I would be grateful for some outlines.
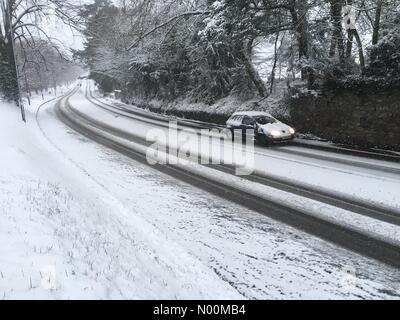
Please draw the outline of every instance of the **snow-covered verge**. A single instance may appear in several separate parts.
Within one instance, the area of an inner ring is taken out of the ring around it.
[[[268,112],[279,119],[284,120],[289,119],[289,110],[285,101],[284,101],[286,82],[282,81],[276,86],[274,93],[266,99],[254,98],[245,100],[234,95],[221,99],[210,105],[202,102],[192,102],[190,98],[184,98],[171,102],[154,99],[148,101],[137,97],[125,98],[124,102],[158,113],[171,115],[189,119],[220,124],[225,124],[226,120],[235,112],[250,110]],[[105,98],[115,102],[112,95]]]
[[[214,273],[176,244],[165,239],[163,234],[132,211],[127,212],[118,200],[106,193],[101,185],[95,183],[74,165],[67,161],[61,153],[44,138],[35,121],[35,111],[41,99],[33,99],[32,106],[27,110],[28,122],[25,126],[19,119],[19,110],[14,106],[2,103],[0,123],[0,221],[0,299],[24,299],[53,298],[57,299],[98,298],[152,298],[156,299],[191,298],[213,298],[232,299],[242,297],[229,284],[222,281]]]

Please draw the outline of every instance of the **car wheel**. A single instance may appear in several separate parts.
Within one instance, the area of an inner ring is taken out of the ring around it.
[[[235,132],[234,128],[232,128],[230,129],[232,142],[236,141],[235,140]]]
[[[245,144],[246,142],[247,134],[245,129],[242,129],[242,144]]]
[[[257,137],[257,141],[259,145],[266,147],[270,146],[271,144],[270,140],[264,135],[258,135]]]

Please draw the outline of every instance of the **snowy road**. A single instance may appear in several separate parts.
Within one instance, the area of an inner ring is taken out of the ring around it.
[[[276,270],[271,273],[267,270],[281,269],[276,254],[276,250],[271,248],[276,246],[276,238],[271,241],[269,229],[273,233],[278,230],[278,235],[282,232],[287,235],[292,234],[288,239],[301,239],[302,246],[308,242],[320,241],[315,238],[284,225],[274,222],[266,217],[260,217],[247,209],[213,197],[209,200],[211,194],[198,191],[180,182],[174,189],[183,192],[183,196],[178,197],[173,207],[166,211],[164,201],[169,202],[169,196],[163,197],[165,191],[158,191],[153,201],[160,197],[157,210],[151,210],[149,217],[157,227],[161,228],[177,241],[184,244],[186,248],[191,248],[191,252],[211,264],[218,274],[227,279],[247,297],[271,297],[271,287],[268,283],[267,277],[276,277]],[[287,242],[281,238],[284,248],[279,245],[283,260],[292,261],[288,266],[285,262],[283,269],[290,268],[300,265],[304,268],[319,268],[318,263],[308,261],[310,256],[303,256],[304,249],[288,249],[292,253],[287,253]],[[87,111],[84,96],[84,90],[69,99],[71,106],[81,111]],[[207,206],[201,210],[202,214],[198,214],[194,212],[187,212],[194,197],[196,203],[202,203]],[[120,188],[115,187],[114,194],[124,194],[125,183],[111,183],[105,185],[119,185]],[[322,258],[325,262],[330,260],[329,255],[334,254],[333,251],[323,258],[326,248],[318,254],[317,262]],[[297,275],[303,279],[309,276],[294,270],[297,279],[293,283],[293,288],[299,285]],[[118,170],[118,164],[114,178],[111,174],[108,178],[115,182],[123,173]],[[166,177],[160,178],[156,170],[154,180],[161,185]],[[167,189],[176,184],[176,180],[168,178]],[[141,165],[142,170],[146,173],[149,169],[148,165]],[[126,204],[132,201],[128,194],[124,199]],[[188,181],[193,183],[194,177],[189,175]],[[275,289],[282,293],[286,291],[279,287]],[[263,210],[273,211],[277,208],[267,208]],[[134,124],[133,128],[138,129],[142,126]],[[225,191],[225,198],[231,199]],[[327,245],[334,251],[335,246]],[[329,273],[330,267],[324,269]],[[358,268],[348,267],[354,271]],[[249,257],[241,262],[244,256]],[[330,261],[335,264],[336,258]],[[178,178],[182,179],[182,175],[178,174]],[[171,209],[177,205],[179,209]],[[324,247],[328,244],[322,241]],[[148,194],[145,190],[141,194]],[[99,113],[99,108],[94,109]],[[275,257],[270,259],[271,254]],[[338,249],[342,252],[346,250]],[[310,280],[315,282],[315,278]],[[198,196],[199,192],[202,196]]]
[[[398,220],[400,215],[400,201],[397,196],[400,185],[400,163],[376,160],[359,157],[340,155],[331,152],[317,151],[305,148],[283,146],[270,149],[256,147],[255,154],[255,168],[258,175],[283,183],[288,182],[292,185],[297,186],[301,185],[302,189],[309,189],[325,195],[333,193],[350,202],[355,202],[359,205],[366,204],[379,208],[379,212],[385,211],[389,215],[395,216],[392,221]],[[122,128],[125,132],[137,137],[144,139],[149,129],[155,128],[160,129],[168,127],[168,121],[173,119],[156,115],[128,106],[116,106],[101,104],[100,100],[93,100],[91,104],[80,104],[78,110],[93,119],[112,126]],[[199,129],[204,128],[204,124],[194,124],[193,122],[179,121],[180,129],[195,128]],[[74,106],[73,97],[70,105]],[[118,116],[118,121],[114,118]]]
[[[321,161],[315,164],[315,156],[308,161],[296,158],[288,160],[277,158],[275,150],[256,149],[255,153],[263,155],[262,161],[256,161],[256,174],[242,178],[234,177],[233,169],[221,165],[212,168],[186,166],[183,171],[181,166],[158,166],[158,169],[182,180],[193,184],[235,202],[323,238],[364,254],[381,260],[396,266],[400,266],[399,238],[399,213],[395,196],[399,183],[396,163],[344,156],[343,160],[352,163],[353,168],[343,166],[342,162],[336,163],[337,155],[330,155],[332,159],[328,164]],[[94,100],[85,87],[80,92],[70,97],[61,104],[62,115],[64,119],[73,117],[69,124],[73,126],[80,122],[79,129],[93,139],[136,159],[141,156],[142,161],[147,146],[144,137],[149,129],[155,126],[166,127],[154,118],[165,119],[158,115],[152,115],[140,110],[134,110],[135,114],[140,113],[140,117],[122,114],[119,105],[117,114],[112,105],[101,103],[98,99]],[[267,174],[264,168],[272,169],[274,164],[277,172],[282,166],[287,175],[284,180]],[[361,199],[345,193],[346,189],[352,192],[356,189],[355,182],[362,188]],[[306,182],[299,183],[300,180],[306,180],[312,173],[320,180],[311,186]],[[276,163],[265,166],[266,158],[274,158]],[[299,180],[293,179],[294,173],[299,173]],[[321,157],[328,158],[328,152],[323,152]],[[387,206],[389,195],[394,201]],[[370,165],[371,169],[365,173],[366,165]],[[380,189],[384,189],[384,196],[379,194]],[[293,167],[284,162],[289,161]],[[339,181],[332,183],[331,179]]]
[[[38,239],[41,261],[47,259],[47,250],[59,257],[68,257],[67,262],[57,264],[57,269],[62,268],[62,274],[58,276],[59,286],[46,294],[54,297],[162,298],[282,298],[340,298],[400,298],[400,274],[399,270],[337,246],[251,210],[186,183],[140,162],[97,144],[69,129],[57,120],[53,103],[43,107],[37,115],[38,127],[32,126],[31,143],[17,147],[25,152],[29,158],[36,158],[41,148],[38,164],[43,158],[42,172],[50,172],[57,177],[51,181],[58,187],[53,190],[52,184],[47,186],[48,192],[40,196],[42,185],[32,180],[33,187],[26,183],[29,202],[18,200],[29,212],[30,221],[36,221],[35,210],[31,204],[39,204],[47,198],[48,215],[39,220],[49,231],[51,250]],[[18,288],[9,289],[8,279],[12,277],[14,285],[19,276],[28,282],[26,295],[44,296],[33,276],[30,285],[28,271],[36,267],[37,261],[31,263],[29,254],[22,273],[7,266],[8,261],[0,260],[0,288],[4,290],[5,298],[18,294]],[[70,100],[72,107],[84,110],[87,101],[83,92],[77,92]],[[8,195],[7,204],[13,208],[15,201]],[[61,195],[56,212],[53,205]],[[32,155],[31,145],[35,146],[36,153]],[[16,192],[24,195],[24,188]],[[33,230],[25,228],[29,236]],[[73,191],[65,194],[64,188]],[[272,211],[277,208],[263,208]],[[2,228],[8,229],[7,222]],[[3,188],[8,184],[0,184]]]

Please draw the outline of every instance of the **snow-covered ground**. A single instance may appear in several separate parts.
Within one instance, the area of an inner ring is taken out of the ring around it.
[[[318,190],[341,197],[353,199],[391,210],[400,213],[400,201],[398,197],[398,191],[400,187],[400,164],[343,155],[337,155],[327,152],[307,150],[305,155],[292,154],[285,152],[286,148],[269,149],[261,148],[256,148],[254,154],[254,169],[256,173],[270,177],[302,185],[308,188]],[[164,126],[162,122],[156,120],[144,121],[139,117],[133,119],[125,112],[121,111],[119,116],[100,108],[84,98],[82,91],[69,99],[72,108],[81,112],[96,120],[124,131],[132,135],[145,139],[151,129],[163,130],[167,137],[169,128]],[[355,225],[361,225],[357,218],[347,212],[348,220]],[[315,159],[307,155],[317,154],[327,156],[327,160]],[[398,173],[381,171],[382,168],[398,170]],[[217,150],[213,150],[213,155],[222,153],[217,145]],[[339,159],[344,159],[350,163],[340,163]],[[289,151],[299,151],[294,147],[290,147]],[[373,221],[367,223],[373,226],[377,222]],[[368,164],[377,167],[368,168]],[[187,132],[192,135],[197,133]],[[388,233],[386,228],[383,233]]]
[[[400,298],[400,271],[350,252],[185,184],[86,139],[66,127],[57,120],[53,111],[54,101],[43,106],[35,116],[41,99],[35,99],[27,112],[28,121],[26,125],[19,121],[19,111],[14,107],[1,102],[0,135],[0,299],[27,298],[76,299],[81,298],[148,298],[152,299],[197,298],[231,299],[240,298]]]
[[[0,148],[2,152],[0,182],[0,214],[2,222],[0,226],[0,298],[54,298],[65,299],[88,298],[151,298],[155,299],[192,298],[213,298],[232,299],[241,297],[229,284],[219,279],[217,275],[175,243],[168,240],[165,235],[136,213],[140,208],[133,211],[128,210],[111,194],[51,143],[57,140],[47,140],[37,125],[33,108],[28,111],[28,124],[24,125],[19,120],[18,110],[14,107],[2,104]],[[82,142],[75,137],[77,144]]]

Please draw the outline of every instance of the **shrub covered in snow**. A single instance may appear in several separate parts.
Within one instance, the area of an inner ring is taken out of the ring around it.
[[[370,47],[370,55],[371,59],[369,69],[368,67],[367,73],[372,76],[385,77],[389,79],[393,79],[394,78],[400,81],[400,13],[398,13],[394,21],[394,25],[392,29],[386,31],[386,35],[379,41],[377,45]]]

